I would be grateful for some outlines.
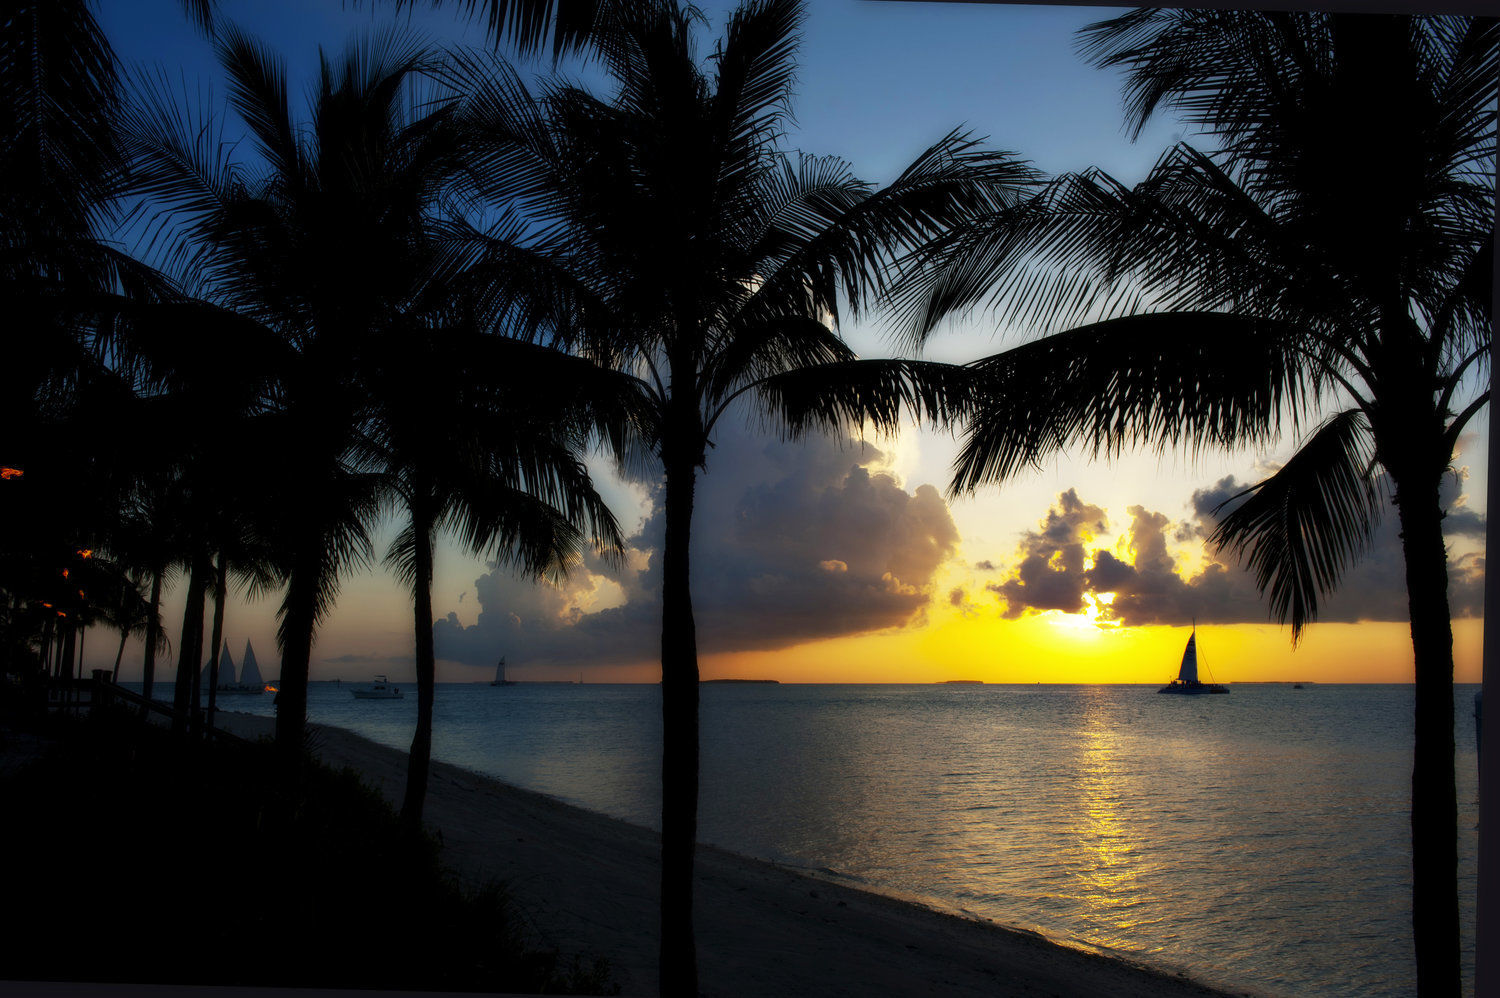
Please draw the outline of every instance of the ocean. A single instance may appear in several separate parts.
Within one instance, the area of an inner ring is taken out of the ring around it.
[[[924,903],[1042,932],[1053,939],[1189,974],[1207,983],[1269,995],[1398,996],[1416,992],[1411,938],[1409,809],[1413,694],[1411,686],[1235,684],[1231,696],[1166,697],[1148,686],[710,685],[702,687],[701,841]],[[439,684],[435,708],[435,757],[618,818],[657,827],[659,802],[660,689],[655,685]],[[1477,863],[1477,764],[1472,685],[1455,693],[1465,994],[1472,994]],[[354,700],[355,684],[313,683],[308,717],[405,750],[415,724],[415,687],[400,701]],[[224,708],[271,714],[270,696],[226,696]]]

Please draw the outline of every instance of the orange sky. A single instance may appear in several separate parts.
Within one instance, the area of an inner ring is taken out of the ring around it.
[[[1078,616],[1053,612],[1015,621],[962,619],[935,621],[928,627],[816,642],[773,652],[747,652],[704,657],[700,670],[704,678],[765,678],[788,682],[918,683],[974,678],[992,683],[1163,683],[1175,677],[1189,628],[1144,627],[1104,630]],[[1285,681],[1403,683],[1413,679],[1409,629],[1401,623],[1367,622],[1356,624],[1317,624],[1310,628],[1298,649],[1292,649],[1287,630],[1269,625],[1236,625],[1199,628],[1200,676],[1222,682]],[[1479,619],[1454,621],[1455,681],[1480,682],[1483,625]],[[651,662],[634,668],[599,670],[598,680],[653,682],[659,677],[659,665]]]

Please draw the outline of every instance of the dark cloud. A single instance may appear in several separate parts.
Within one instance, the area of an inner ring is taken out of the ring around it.
[[[865,466],[879,461],[880,451],[851,441],[816,439],[789,445],[725,432],[709,455],[708,473],[698,481],[693,532],[692,591],[700,652],[779,648],[807,640],[903,626],[916,620],[933,597],[931,581],[938,567],[955,554],[959,537],[943,498],[928,484],[908,494],[893,478]],[[494,570],[475,581],[475,597],[481,610],[476,624],[462,627],[455,612],[434,626],[438,657],[470,664],[489,664],[504,653],[512,663],[633,663],[659,656],[661,565],[664,518],[659,487],[650,493],[651,511],[631,541],[631,563],[620,571],[594,562],[561,583],[530,585]],[[600,599],[617,604],[597,609]]]
[[[986,559],[975,563],[975,569],[983,571],[998,571],[998,566],[992,560]]]
[[[1230,476],[1192,494],[1192,520],[1175,524],[1166,516],[1138,505],[1128,507],[1131,523],[1117,551],[1090,547],[1091,534],[1108,530],[1103,511],[1082,501],[1073,489],[1061,494],[1040,530],[1027,533],[1020,544],[1010,579],[985,587],[1005,600],[1005,617],[1054,609],[1072,613],[1083,610],[1090,599],[1113,593],[1110,603],[1099,601],[1100,619],[1130,626],[1184,623],[1193,619],[1215,623],[1265,622],[1270,615],[1250,573],[1228,552],[1206,551],[1211,561],[1195,575],[1185,576],[1168,547],[1168,537],[1177,542],[1201,542],[1211,535],[1220,517],[1232,509],[1247,485]],[[1338,591],[1319,603],[1319,621],[1408,620],[1403,554],[1397,517],[1387,500],[1384,515],[1369,550],[1341,581]],[[1449,560],[1449,600],[1454,617],[1482,614],[1484,556],[1470,553]],[[1451,476],[1444,482],[1445,532],[1450,539],[1484,537],[1485,516],[1467,509],[1460,476]]]
[[[1014,619],[1028,610],[1078,612],[1084,608],[1086,544],[1095,536],[1109,530],[1103,509],[1081,502],[1074,489],[1059,495],[1058,506],[1050,511],[1040,530],[1026,533],[1020,548],[1020,559],[1013,577],[1001,583],[988,584],[986,589],[999,595],[1006,602],[1005,617]]]

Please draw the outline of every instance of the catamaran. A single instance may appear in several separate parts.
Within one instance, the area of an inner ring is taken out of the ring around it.
[[[1226,694],[1230,692],[1225,686],[1212,683],[1201,683],[1198,678],[1198,665],[1196,645],[1196,624],[1185,648],[1177,678],[1157,691],[1163,694]]]
[[[220,659],[218,692],[222,693],[261,694],[274,691],[274,687],[266,683],[261,674],[250,642],[248,639],[240,666],[238,683],[236,682],[234,664],[225,643]]]
[[[505,670],[506,664],[504,655],[499,660],[496,670],[495,679],[489,684],[492,686],[504,686],[515,685],[515,682],[507,680]]]

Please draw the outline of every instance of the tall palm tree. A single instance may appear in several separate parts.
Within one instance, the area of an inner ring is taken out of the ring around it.
[[[384,339],[371,392],[380,400],[375,437],[393,496],[408,516],[408,525],[395,539],[386,560],[413,592],[418,710],[401,815],[410,830],[420,827],[430,761],[435,677],[431,593],[434,536],[440,531],[456,531],[466,548],[533,576],[565,571],[588,547],[617,551],[621,542],[615,520],[594,489],[578,453],[597,431],[618,440],[623,432],[623,412],[603,391],[631,389],[575,357],[460,326],[422,329],[403,328]]]
[[[1005,155],[980,151],[968,137],[951,133],[925,152],[889,187],[878,190],[857,180],[841,160],[786,156],[779,145],[789,104],[801,5],[793,0],[761,0],[736,10],[706,67],[695,55],[692,10],[655,5],[613,26],[598,46],[616,89],[607,99],[558,82],[536,101],[508,69],[467,60],[461,85],[479,139],[474,161],[483,194],[526,219],[520,240],[490,240],[487,253],[497,281],[509,280],[514,314],[556,334],[599,365],[637,376],[647,405],[640,428],[661,464],[666,489],[662,646],[663,770],[660,975],[663,994],[697,993],[691,895],[698,779],[698,663],[689,574],[689,552],[695,488],[721,417],[749,414],[780,425],[787,435],[869,422],[894,431],[905,412],[944,421],[962,407],[962,373],[944,365],[902,360],[858,360],[836,331],[838,320],[879,290],[889,257],[917,245],[970,211],[1013,203],[1034,175]]]
[[[164,93],[147,94],[130,122],[140,192],[165,209],[179,257],[201,275],[204,298],[275,332],[286,347],[259,420],[259,442],[277,473],[267,485],[268,506],[282,512],[263,536],[284,555],[287,578],[277,635],[282,654],[277,742],[289,763],[300,757],[305,720],[308,667],[315,628],[331,607],[343,572],[370,559],[369,531],[379,512],[383,479],[377,469],[360,463],[373,405],[360,379],[358,358],[366,338],[401,313],[411,289],[402,271],[410,217],[382,165],[403,153],[404,138],[386,127],[406,93],[405,82],[419,62],[419,53],[390,33],[373,37],[336,60],[322,55],[309,127],[298,127],[290,111],[284,67],[273,54],[232,25],[218,25],[218,55],[231,82],[230,102],[254,138],[261,161],[251,168],[228,161],[215,131]]]
[[[1224,446],[1271,440],[1283,415],[1300,422],[1328,413],[1279,472],[1252,487],[1221,521],[1213,542],[1244,556],[1277,619],[1291,626],[1294,642],[1369,543],[1381,512],[1377,469],[1388,475],[1401,525],[1415,666],[1416,716],[1412,792],[1414,922],[1419,990],[1424,995],[1457,995],[1460,989],[1451,635],[1440,486],[1461,431],[1489,400],[1477,378],[1489,362],[1495,174],[1493,136],[1500,30],[1484,19],[1139,10],[1084,28],[1086,51],[1100,65],[1125,67],[1128,117],[1137,131],[1163,105],[1174,108],[1218,143],[1212,154],[1181,144],[1165,154],[1147,179],[1130,189],[1098,171],[1060,179],[1036,205],[977,227],[916,262],[925,266],[901,293],[916,336],[951,309],[990,300],[1006,318],[1058,327],[1089,315],[1107,317],[975,363],[985,387],[956,466],[954,489],[971,492],[1076,441],[1106,454],[1134,441]],[[1359,158],[1378,135],[1380,154],[1368,163]]]
[[[459,131],[441,100],[413,115],[396,99],[365,112],[356,152],[363,162],[365,193],[381,216],[384,276],[390,304],[356,344],[357,378],[372,400],[363,461],[384,474],[388,496],[408,515],[408,527],[395,539],[387,560],[413,592],[418,703],[402,816],[410,830],[420,828],[430,762],[435,676],[431,600],[434,534],[457,528],[469,550],[487,552],[531,575],[565,568],[591,533],[595,545],[618,547],[618,530],[575,454],[592,430],[620,435],[619,405],[584,393],[604,386],[602,374],[576,358],[492,334],[504,316],[481,321],[483,283],[466,279],[445,235],[452,208],[439,200],[464,165]],[[365,70],[409,93],[417,82],[418,60],[409,54]]]

